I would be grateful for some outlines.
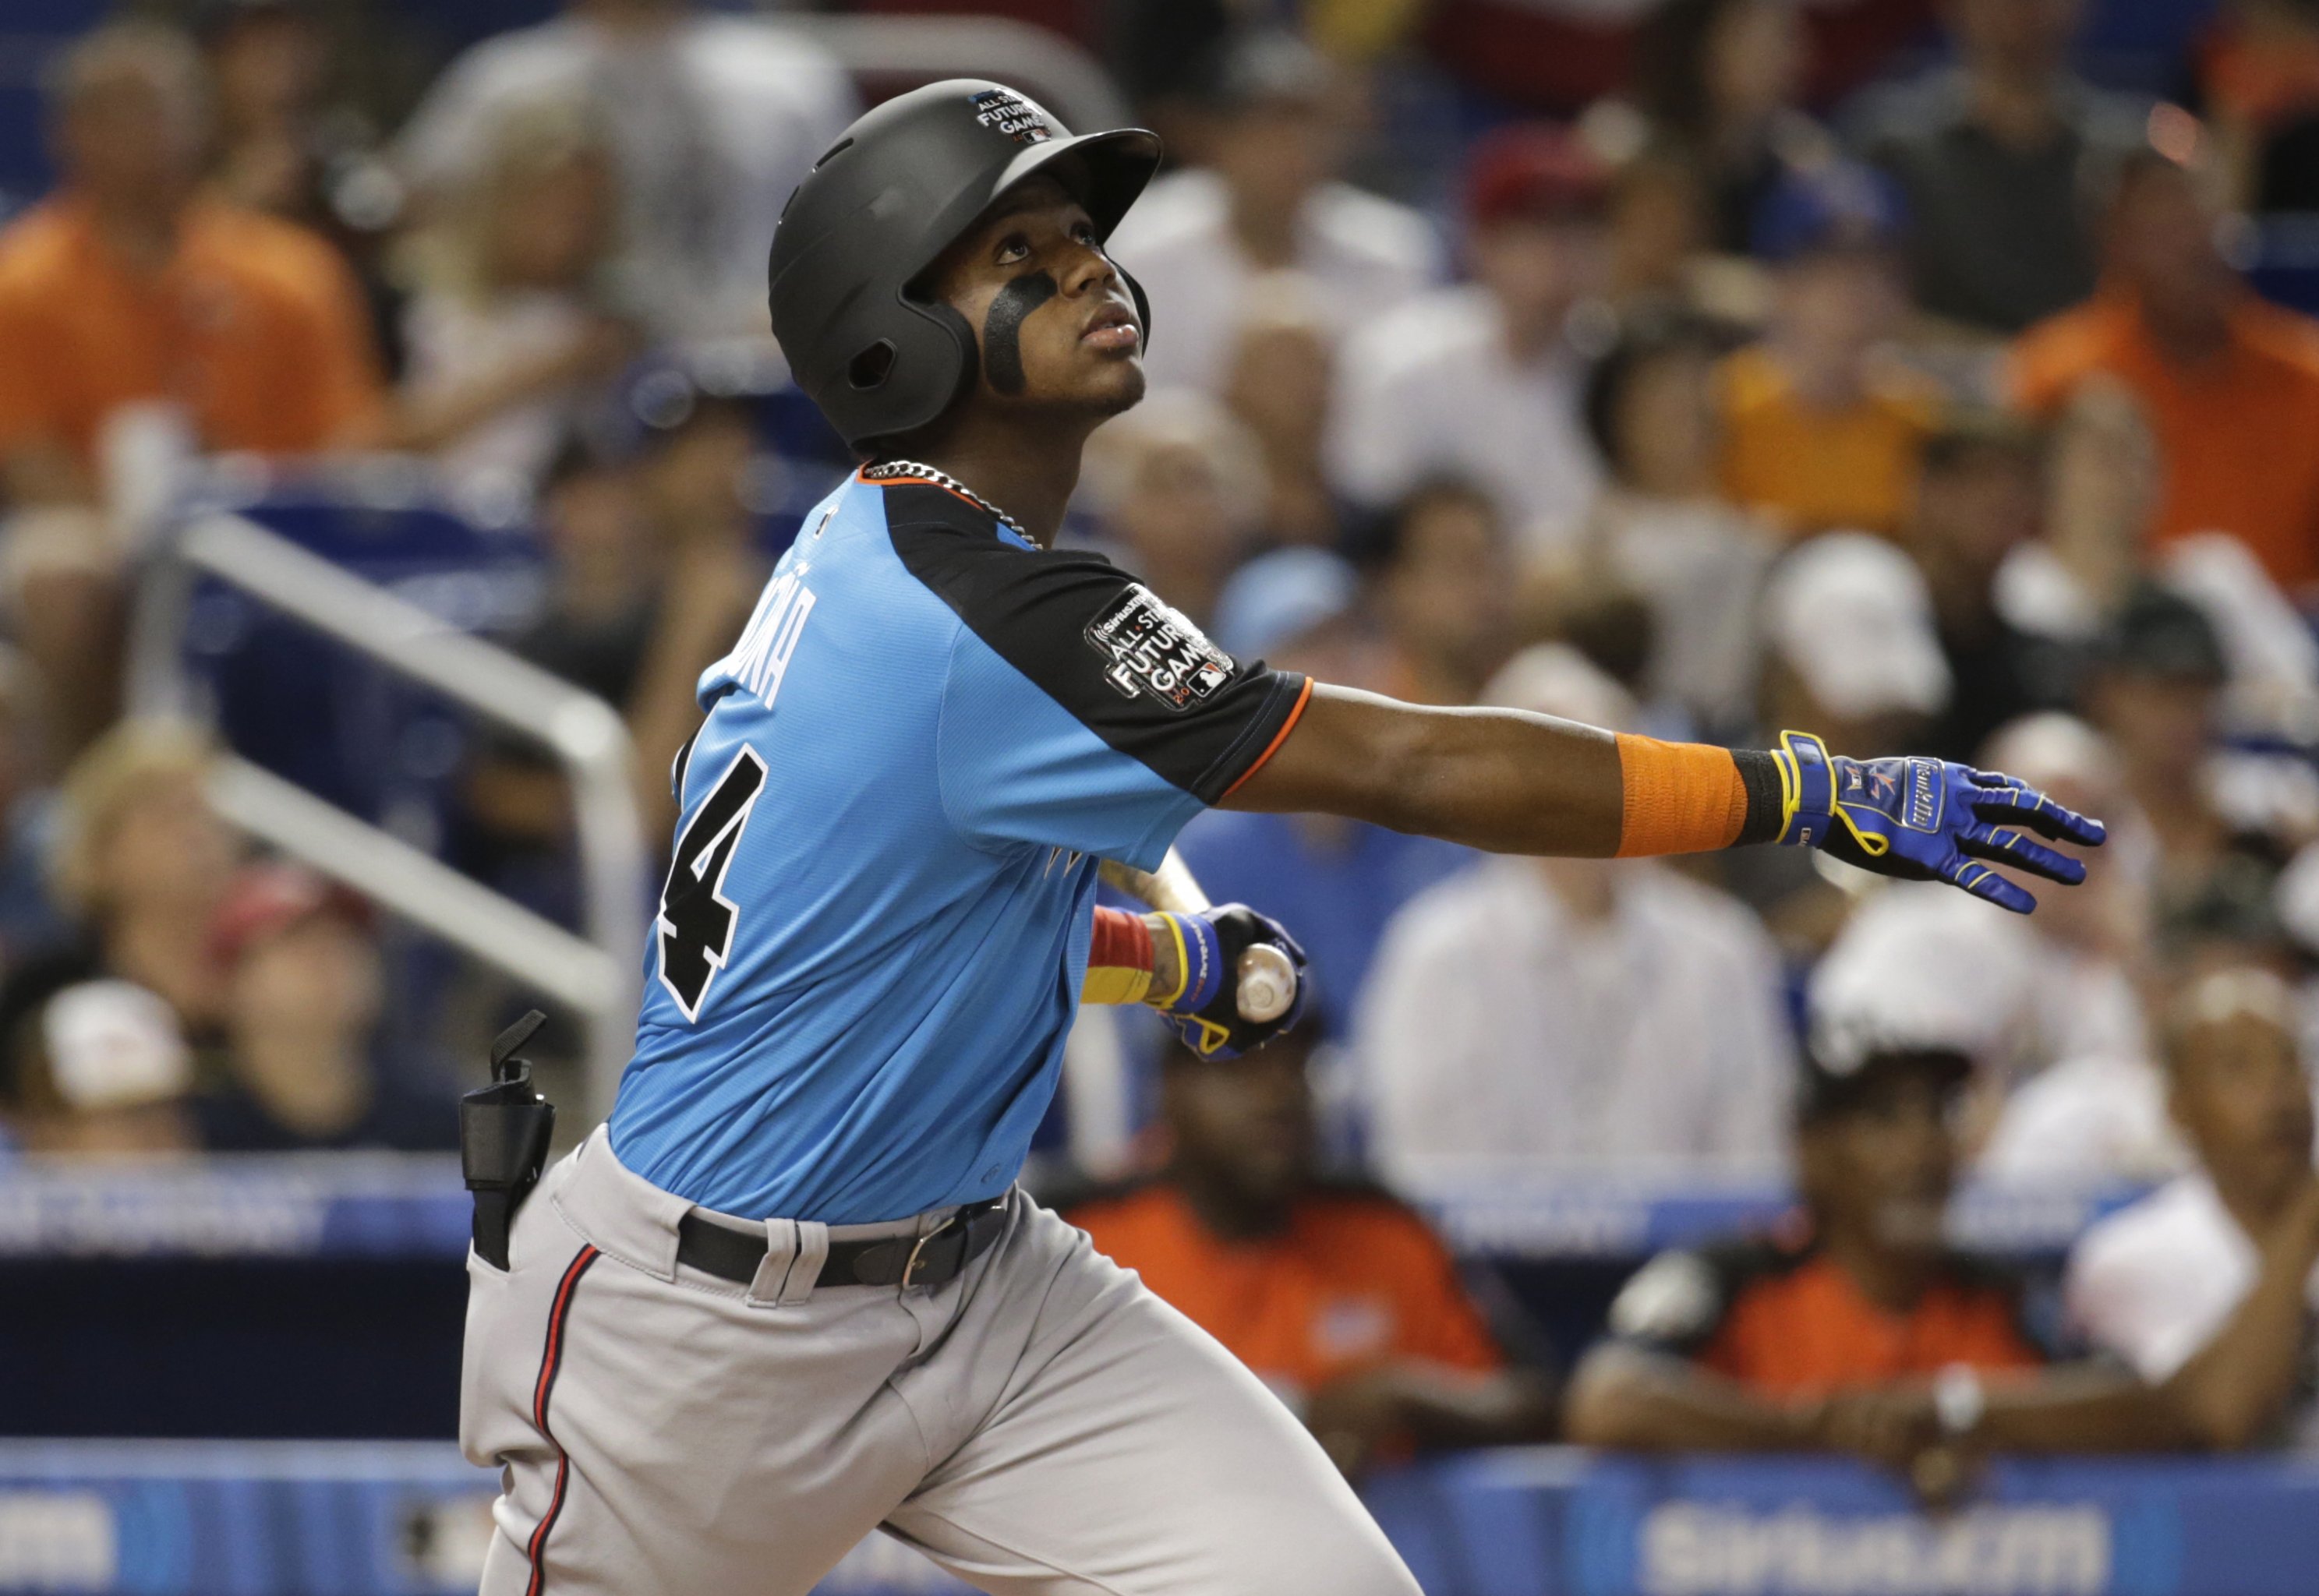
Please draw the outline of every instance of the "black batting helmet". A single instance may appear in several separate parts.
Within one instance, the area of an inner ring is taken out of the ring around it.
[[[817,161],[786,204],[771,246],[769,273],[771,324],[796,380],[853,447],[866,453],[870,440],[915,430],[934,420],[963,390],[977,370],[972,328],[953,309],[911,293],[912,284],[1002,192],[1037,172],[1060,179],[1087,210],[1099,239],[1106,238],[1156,170],[1160,152],[1157,135],[1133,128],[1073,136],[1051,114],[1016,91],[987,80],[952,79],[929,85],[884,103],[859,118]],[[1148,337],[1150,316],[1142,291],[1123,272]]]

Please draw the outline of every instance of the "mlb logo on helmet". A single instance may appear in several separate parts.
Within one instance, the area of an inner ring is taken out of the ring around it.
[[[1041,107],[1008,88],[995,87],[970,95],[970,103],[974,108],[979,124],[994,128],[1022,144],[1037,144],[1053,137],[1053,121]]]

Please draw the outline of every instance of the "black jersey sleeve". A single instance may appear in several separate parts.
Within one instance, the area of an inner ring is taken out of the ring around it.
[[[1056,844],[1142,865],[1153,865],[1187,818],[1221,799],[1268,757],[1292,727],[1310,689],[1305,678],[1232,659],[1153,591],[1096,554],[1035,549],[1003,531],[987,513],[935,485],[887,486],[888,527],[898,559],[962,623],[949,659],[938,753],[946,804],[960,828],[979,838]]]

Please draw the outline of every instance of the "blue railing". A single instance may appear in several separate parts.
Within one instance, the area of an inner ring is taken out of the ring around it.
[[[464,1254],[469,1203],[451,1156],[335,1155],[227,1158],[140,1167],[0,1161],[0,1258],[198,1257],[454,1259]],[[1763,1228],[1792,1204],[1791,1189],[1771,1177],[1693,1182],[1676,1176],[1647,1181],[1593,1174],[1559,1174],[1439,1186],[1420,1202],[1461,1256],[1516,1263],[1638,1259],[1661,1249]],[[2133,1186],[2027,1189],[1967,1186],[1953,1206],[1952,1227],[1960,1241],[1989,1252],[2034,1258],[2056,1255],[2089,1222],[2140,1195]]]
[[[1430,1596],[2287,1596],[2312,1591],[2319,1564],[2319,1465],[2273,1460],[2003,1462],[1990,1468],[1974,1499],[1938,1517],[1919,1511],[1895,1481],[1845,1462],[1762,1458],[1640,1460],[1539,1448],[1472,1455],[1413,1467],[1371,1482],[1367,1499]],[[491,1528],[492,1474],[468,1466],[447,1443],[0,1443],[0,1591],[171,1592],[178,1596],[424,1596],[472,1591]],[[817,1588],[817,1596],[961,1596],[966,1590],[897,1545],[872,1537]]]

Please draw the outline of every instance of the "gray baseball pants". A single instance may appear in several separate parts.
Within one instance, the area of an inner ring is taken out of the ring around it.
[[[694,1207],[620,1166],[601,1130],[549,1170],[516,1220],[507,1273],[472,1255],[459,1433],[468,1458],[503,1470],[482,1596],[800,1596],[871,1530],[881,1528],[981,1589],[1006,1596],[1417,1596],[1417,1585],[1357,1498],[1287,1410],[1217,1343],[1092,1249],[1084,1235],[1015,1190],[1000,1240],[940,1287],[813,1286],[830,1240],[924,1233],[947,1213],[877,1227],[764,1221],[771,1251],[749,1288],[677,1264],[678,1222]]]

